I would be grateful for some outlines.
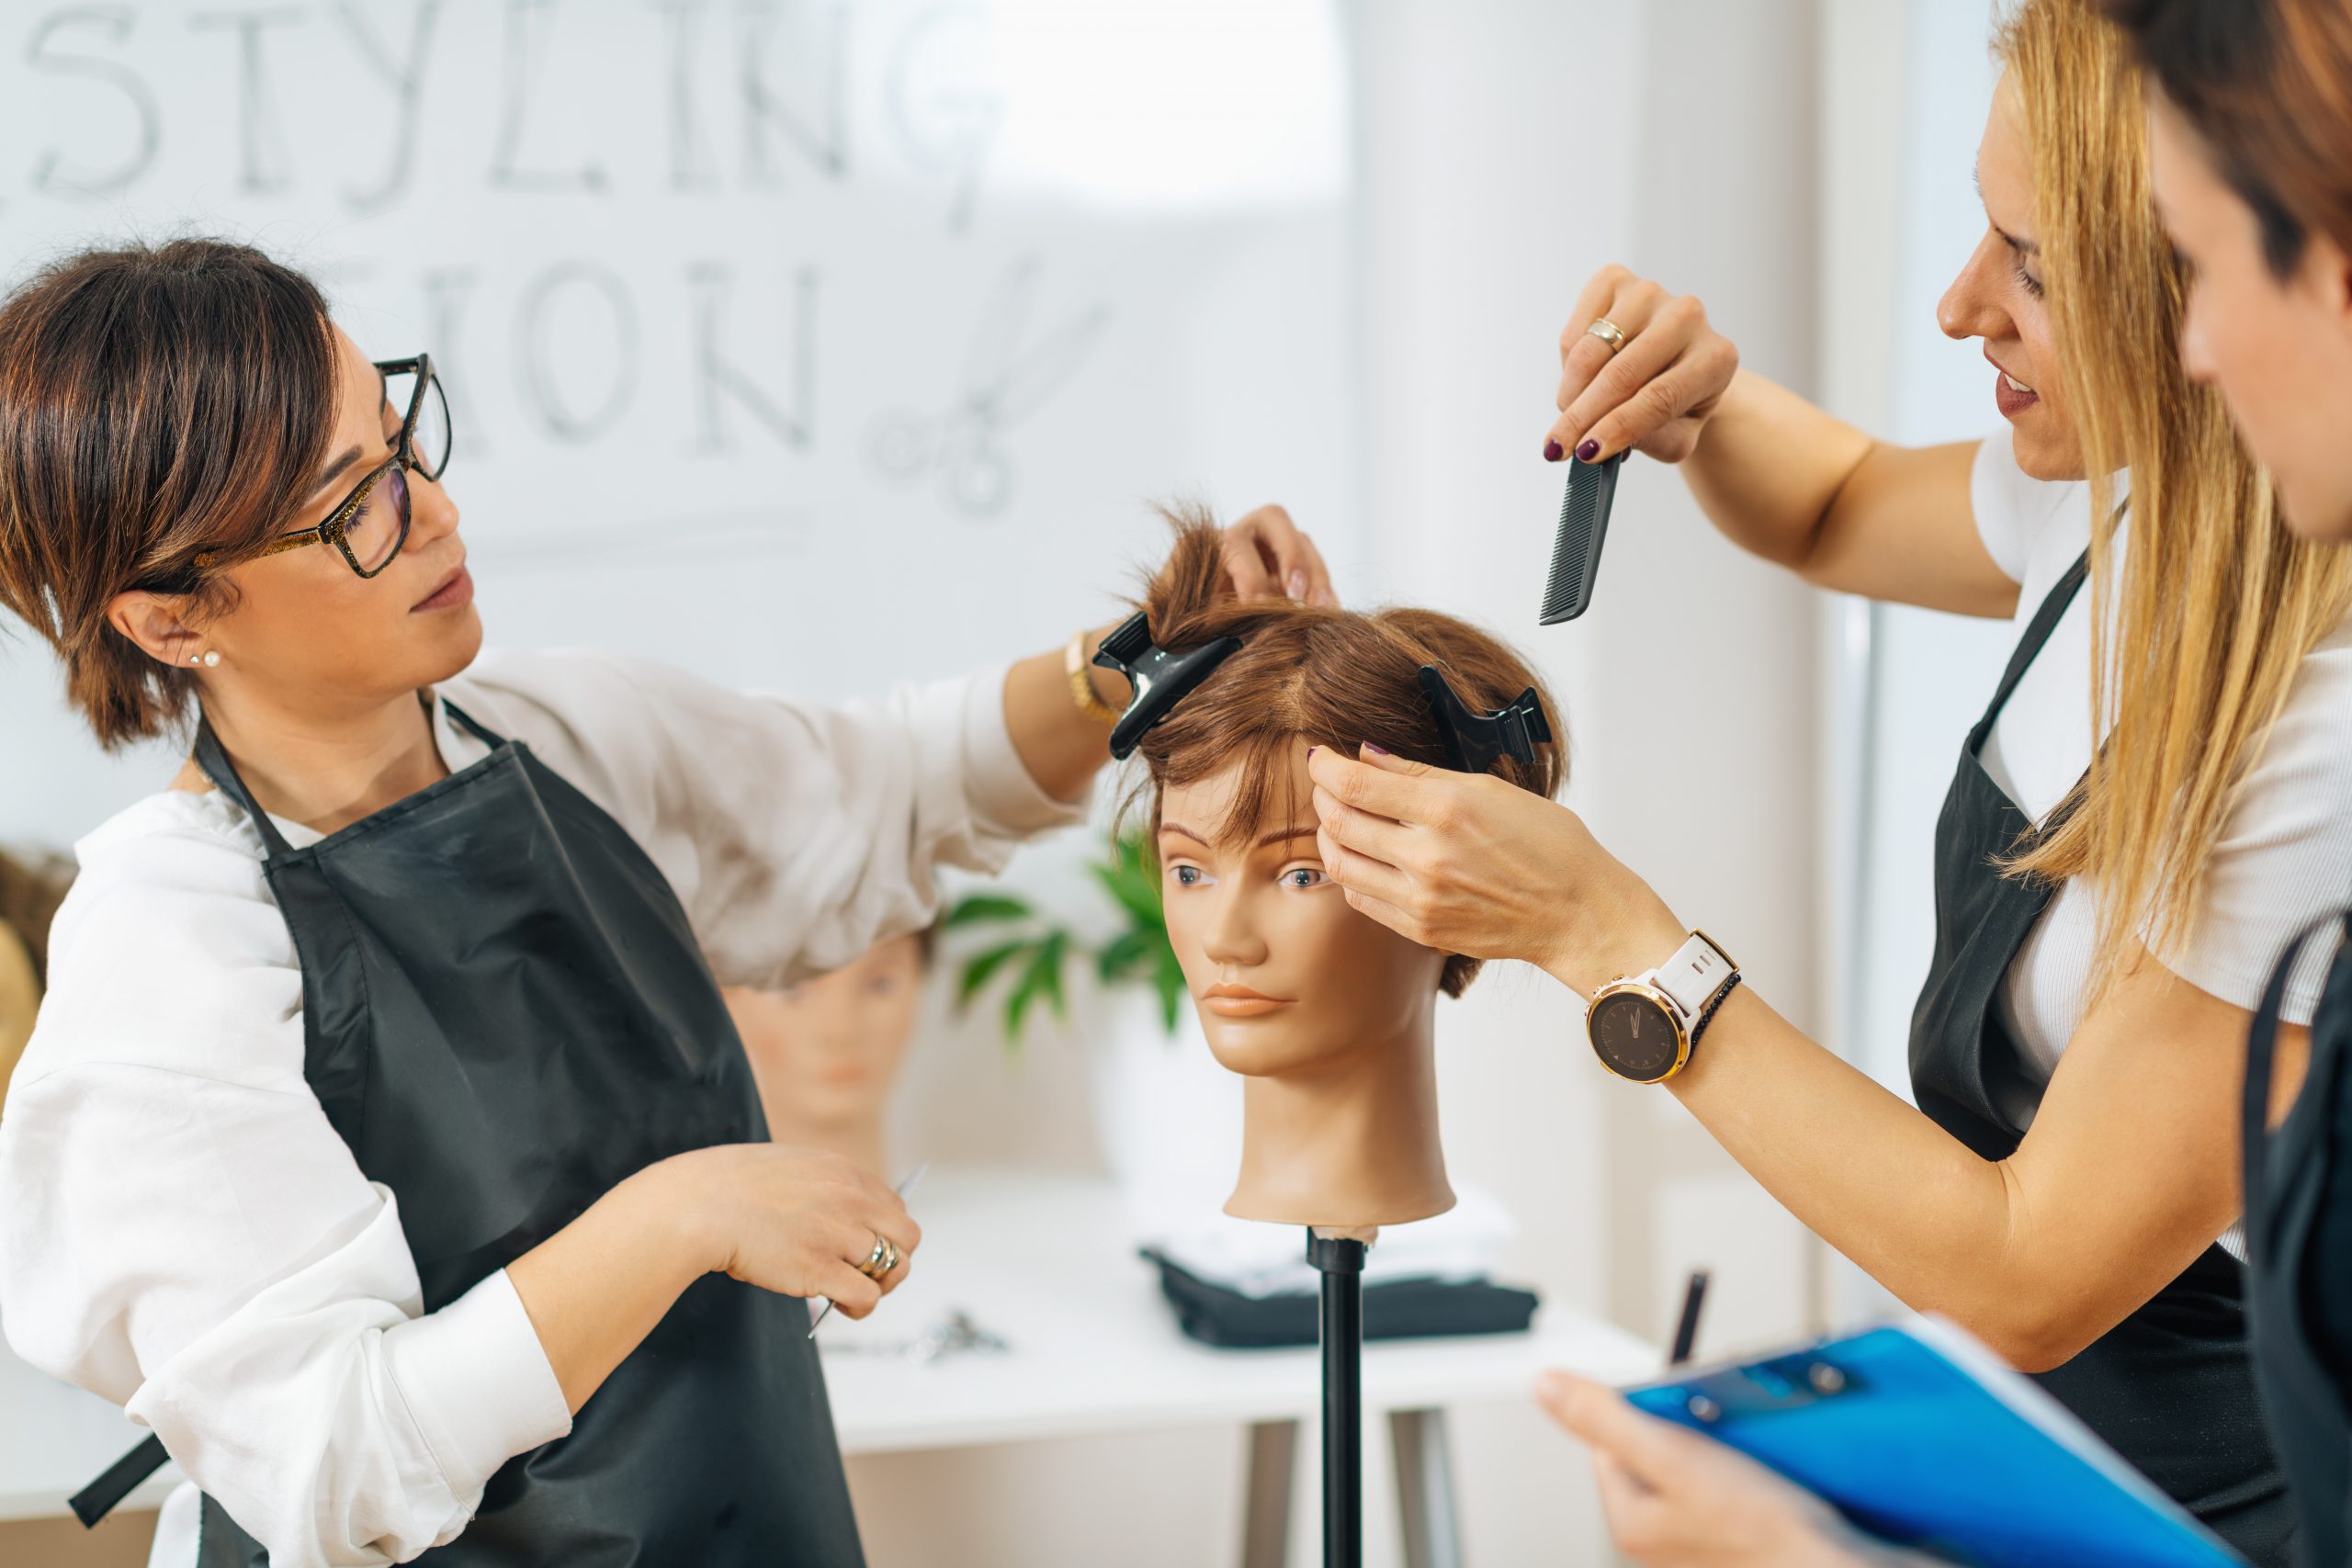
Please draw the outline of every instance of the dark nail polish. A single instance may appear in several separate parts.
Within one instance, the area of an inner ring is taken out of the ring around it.
[[[1365,750],[1376,755],[1388,756],[1392,754],[1387,749],[1371,741],[1365,741],[1364,746]]]
[[[1310,745],[1306,756],[1311,759],[1320,747],[1314,745]]]
[[[1577,447],[1576,456],[1579,460],[1589,463],[1594,460],[1600,454],[1600,445],[1597,440],[1588,439]]]
[[[1564,455],[1564,450],[1556,439],[1547,439],[1544,450],[1544,459],[1548,462],[1558,462]]]

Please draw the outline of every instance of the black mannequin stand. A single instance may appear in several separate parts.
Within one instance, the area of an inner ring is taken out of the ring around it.
[[[1363,1240],[1326,1238],[1309,1229],[1306,1257],[1320,1274],[1320,1331],[1322,1385],[1324,1561],[1326,1568],[1362,1568],[1362,1412],[1363,1276],[1367,1247]]]

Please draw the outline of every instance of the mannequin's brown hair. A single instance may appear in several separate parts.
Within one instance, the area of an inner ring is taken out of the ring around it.
[[[1404,759],[1446,767],[1443,742],[1417,681],[1421,665],[1436,664],[1470,708],[1492,712],[1533,686],[1555,742],[1537,747],[1533,764],[1505,756],[1489,771],[1508,782],[1549,798],[1566,780],[1566,726],[1534,671],[1501,640],[1461,620],[1432,611],[1396,606],[1363,612],[1271,599],[1239,600],[1230,587],[1215,521],[1200,507],[1163,509],[1176,531],[1175,545],[1141,603],[1154,644],[1181,650],[1234,635],[1243,645],[1141,739],[1155,838],[1162,793],[1240,766],[1240,782],[1227,819],[1212,829],[1227,840],[1253,837],[1272,814],[1291,812],[1289,754],[1298,739],[1355,755],[1360,743],[1370,741]],[[1454,954],[1444,964],[1441,989],[1458,997],[1479,969],[1480,961]]]

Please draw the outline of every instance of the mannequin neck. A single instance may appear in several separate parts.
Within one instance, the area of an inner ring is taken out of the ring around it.
[[[1359,1227],[1408,1223],[1447,1212],[1455,1201],[1446,1177],[1440,1134],[1434,1066],[1432,1002],[1404,1032],[1291,1073],[1245,1078],[1242,1172],[1225,1213],[1240,1218],[1326,1227]]]

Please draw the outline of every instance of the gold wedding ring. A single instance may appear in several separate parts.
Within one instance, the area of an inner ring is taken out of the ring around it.
[[[888,1238],[877,1233],[874,1248],[865,1261],[856,1266],[859,1271],[878,1282],[896,1268],[899,1260],[898,1250]]]
[[[1587,328],[1587,333],[1601,340],[1609,348],[1612,355],[1622,350],[1627,340],[1626,336],[1617,325],[1605,318],[1598,318]]]

